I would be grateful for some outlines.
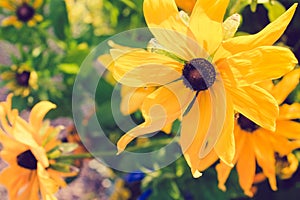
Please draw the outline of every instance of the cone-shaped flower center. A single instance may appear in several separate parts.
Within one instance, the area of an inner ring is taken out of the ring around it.
[[[239,114],[238,121],[238,123],[241,128],[242,129],[246,131],[251,133],[252,132],[258,129],[259,127],[258,125],[247,118],[241,114]]]
[[[22,153],[17,156],[17,161],[18,165],[24,168],[28,169],[33,170],[37,169],[37,161],[35,157],[30,150],[28,150]]]
[[[28,71],[24,71],[21,73],[17,73],[16,75],[16,79],[17,83],[21,86],[28,87],[29,85],[30,72]]]
[[[25,3],[22,4],[22,5],[18,7],[16,11],[16,15],[19,20],[23,22],[27,22],[32,19],[35,13],[35,12],[34,8],[29,5]]]
[[[287,156],[285,155],[279,155],[279,153],[275,152],[275,157],[277,164],[281,166],[282,168],[287,167],[289,166],[289,162]]]
[[[216,79],[216,72],[213,65],[208,61],[205,59],[201,58],[197,58],[190,61],[185,64],[182,72],[183,74],[184,80],[184,84],[189,88],[195,91],[199,91],[206,90],[211,86],[212,86]]]

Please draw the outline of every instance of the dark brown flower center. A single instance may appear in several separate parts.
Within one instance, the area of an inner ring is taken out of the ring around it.
[[[213,65],[208,61],[205,59],[201,58],[197,58],[190,61],[185,64],[182,72],[184,79],[184,84],[189,88],[195,91],[199,91],[206,90],[210,87],[212,86],[216,79],[216,72]]]
[[[22,4],[22,5],[18,7],[16,11],[16,15],[19,20],[23,22],[27,22],[32,19],[35,13],[35,12],[34,8],[29,5],[25,3]]]
[[[21,73],[16,73],[16,80],[18,84],[18,85],[26,87],[30,86],[29,85],[30,72],[28,71],[24,71]]]
[[[275,152],[275,157],[276,161],[284,165],[284,167],[286,167],[290,164],[288,164],[288,159],[286,155],[281,156],[279,153]]]
[[[241,128],[242,129],[248,132],[252,132],[258,129],[260,126],[255,123],[247,118],[241,114],[239,114],[238,121],[238,123]]]
[[[28,169],[33,170],[37,169],[37,161],[35,157],[30,150],[28,150],[22,153],[17,156],[17,161],[18,165],[24,168]]]

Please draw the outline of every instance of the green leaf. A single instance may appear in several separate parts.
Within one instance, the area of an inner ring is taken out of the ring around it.
[[[74,74],[76,75],[79,71],[79,66],[77,64],[73,63],[61,63],[63,64],[59,64],[58,67],[59,70],[67,74]]]
[[[64,153],[69,153],[75,150],[78,146],[78,144],[76,143],[63,143],[59,145],[59,150],[63,151],[61,152]]]
[[[55,163],[50,165],[50,169],[51,168],[57,171],[64,172],[71,172],[71,167],[68,162],[67,164],[61,162],[57,162]]]
[[[66,5],[64,1],[56,0],[54,1],[50,1],[50,18],[53,24],[54,32],[58,39],[59,38],[60,40],[64,40],[66,39],[68,34],[70,34],[69,24],[67,12],[66,7]]]
[[[285,7],[279,2],[278,1],[274,1],[274,3],[273,1],[271,5],[271,3],[267,3],[263,4],[264,6],[268,11],[268,15],[269,19],[271,22],[278,18],[278,17],[286,11]]]
[[[132,9],[135,9],[136,7],[136,5],[130,0],[121,0],[122,2]]]

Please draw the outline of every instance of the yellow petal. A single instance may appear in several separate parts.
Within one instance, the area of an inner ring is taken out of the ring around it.
[[[112,69],[114,65],[113,59],[111,55],[109,54],[105,54],[100,56],[99,56],[97,60],[107,69],[109,70],[113,70]]]
[[[161,130],[167,134],[170,134],[172,130],[172,127],[173,123],[170,123],[166,125],[165,126],[165,127]]]
[[[195,36],[200,45],[210,54],[214,53],[215,51],[220,45],[223,38],[223,30],[222,23],[224,14],[229,1],[225,0],[221,1],[222,0],[214,1],[205,0],[203,1],[197,1],[191,15],[189,27]]]
[[[238,173],[239,179],[239,183],[241,187],[246,195],[252,197],[253,193],[252,194],[251,189],[254,179],[256,167],[254,150],[250,140],[248,139],[253,135],[246,135],[246,138],[245,143],[238,159],[236,168]]]
[[[193,35],[187,36],[188,28],[184,21],[181,17],[174,0],[158,0],[154,1],[150,0],[145,0],[143,6],[144,14],[146,22],[152,33],[161,45],[173,53],[182,58],[186,60],[191,60],[195,55],[197,43],[195,41]]]
[[[227,180],[232,169],[232,167],[230,167],[224,163],[222,162],[220,162],[216,167],[218,181],[218,185],[219,189],[225,192],[226,191],[226,187],[225,184]]]
[[[49,175],[42,165],[38,162],[37,165],[37,170],[39,183],[41,195],[43,200],[57,200],[57,199],[54,195],[58,190],[59,188],[57,183],[52,179],[51,179]]]
[[[277,123],[277,125],[275,133],[279,135],[283,136],[290,139],[300,139],[300,123],[292,121],[283,120],[279,120],[275,123]]]
[[[4,0],[2,1],[0,1],[0,7],[7,9],[11,11],[15,11],[16,8],[14,4],[10,3],[10,1]]]
[[[277,84],[274,87],[271,92],[271,93],[275,98],[277,100],[278,104],[281,104],[294,89],[295,89],[299,82],[300,78],[300,68],[298,68],[285,75],[281,81]]]
[[[16,24],[18,21],[17,17],[15,16],[12,16],[8,17],[2,20],[2,25],[4,26],[8,26]]]
[[[237,79],[242,80],[246,80],[250,84],[273,79],[279,78],[287,73],[292,70],[298,61],[297,60],[294,55],[289,49],[281,47],[266,46],[264,47],[259,47],[252,50],[239,53],[232,56],[227,59],[227,61],[233,73]]]
[[[153,87],[146,87],[136,88],[125,86],[123,85],[121,89],[121,100],[120,109],[123,115],[128,115],[138,110],[141,106],[144,100],[147,96],[148,95],[154,91],[156,89]]]
[[[263,133],[268,135],[268,138],[272,145],[273,149],[281,155],[287,155],[293,151],[294,150],[300,147],[300,141],[298,140],[296,140],[290,141],[288,138],[278,134],[266,131]],[[265,130],[261,130],[262,133]]]
[[[226,40],[223,44],[223,47],[232,54],[253,49],[260,46],[266,46],[271,45],[279,39],[279,38],[283,33],[291,20],[294,14],[297,4],[294,4],[294,5],[278,18],[267,26],[261,31],[258,33],[253,35],[241,36]]]
[[[265,132],[259,129],[254,133],[252,138],[252,142],[254,149],[254,150],[258,165],[262,168],[263,172],[268,178],[272,190],[276,191],[277,189],[276,183],[275,164],[275,160],[274,155],[275,153],[269,140],[269,138],[267,134],[265,134]]]
[[[233,134],[234,128],[234,113],[233,104],[231,99],[229,95],[228,94],[226,101],[226,115],[223,116],[225,121],[223,123],[223,128],[219,138],[214,148],[217,154],[222,161],[226,164],[230,166],[232,166],[232,162],[234,158],[236,147],[235,148],[234,132]],[[214,120],[222,120],[217,118]],[[216,108],[220,109],[220,106]]]
[[[219,158],[216,152],[214,151],[216,150],[213,150],[209,152],[204,158],[200,159],[200,163],[199,161],[197,168],[199,171],[203,171],[212,166],[215,162],[219,160]]]
[[[36,25],[36,21],[33,19],[32,19],[28,21],[27,24],[29,27],[32,27]]]
[[[182,121],[182,125],[180,139],[180,145],[183,153],[187,162],[190,167],[193,174],[195,174],[198,170],[198,165],[200,161],[199,153],[201,148],[203,144],[204,137],[205,137],[209,128],[211,121],[211,112],[212,107],[211,102],[210,95],[208,91],[200,92],[194,104],[188,113],[183,117]]]
[[[172,122],[182,116],[185,111],[194,97],[195,93],[195,92],[185,86],[182,80],[177,81],[159,88],[153,92],[145,99],[141,108],[145,120],[148,119],[148,114],[146,113],[150,113],[153,106],[161,106],[164,110],[167,117],[166,120],[167,124]],[[157,119],[161,118],[157,114],[156,119]],[[163,114],[162,119],[166,118]]]
[[[192,100],[194,96],[194,92],[189,89],[185,87],[182,81],[177,81],[161,87],[149,95],[145,99],[141,108],[143,116],[144,116],[145,122],[129,131],[118,141],[117,145],[119,153],[123,151],[130,142],[135,138],[139,136],[151,133],[160,130],[165,126],[170,123],[171,123],[182,115]]]
[[[35,14],[34,16],[34,20],[37,22],[41,22],[43,20],[43,16],[39,14]]]
[[[175,27],[179,29],[177,31],[184,33],[186,29],[186,28],[183,23],[179,23],[181,22],[179,18],[175,18],[178,14],[178,10],[174,0],[154,0],[156,1],[150,0],[145,0],[143,5],[144,15],[146,21],[149,27],[161,25],[161,28],[164,28],[171,29],[171,27]],[[166,26],[169,25],[169,27]],[[162,25],[167,25],[165,26]]]
[[[18,198],[15,199],[25,199],[40,200],[40,196],[39,194],[40,186],[37,178],[36,171],[35,173],[31,173],[31,176],[28,177],[28,181],[29,180],[25,190],[24,191],[21,185],[19,188],[20,192],[19,190]],[[24,188],[24,185],[23,186]]]
[[[197,12],[204,13],[212,20],[219,22],[223,22],[223,19],[229,0],[213,0],[215,1],[207,0],[200,0],[202,1],[197,1],[194,7],[194,9],[192,15],[194,14],[196,17],[197,13]],[[199,23],[201,23],[201,22],[199,19]],[[191,17],[192,19],[192,16]]]
[[[294,103],[290,105],[286,104],[284,104],[279,107],[279,115],[278,119],[281,120],[296,119],[300,119],[300,103]]]
[[[275,121],[279,111],[277,103],[273,96],[272,96],[267,92],[263,89],[254,85],[252,86],[243,87],[237,88],[226,88],[231,94],[234,105],[235,110],[242,114],[260,126],[272,131],[276,130],[275,129]]]
[[[189,13],[191,13],[196,2],[196,0],[175,0],[177,6],[185,11]]]
[[[274,88],[274,84],[272,80],[268,80],[266,81],[260,82],[256,84],[258,86],[262,88],[271,93],[272,89]]]
[[[35,129],[35,134],[37,134],[42,125],[43,120],[45,116],[49,111],[50,110],[56,108],[56,105],[48,101],[42,101],[38,103],[32,108],[32,109],[30,113],[29,120],[30,125]]]
[[[42,5],[43,1],[44,0],[34,0],[34,3],[32,5],[34,9],[35,7],[35,9],[40,7]]]
[[[225,91],[223,83],[220,79],[219,74],[217,79],[213,85],[209,90],[212,105],[211,110],[212,114],[211,117],[210,126],[208,130],[204,139],[204,142],[200,150],[200,155],[199,153],[200,158],[205,157],[211,150],[211,149],[215,147],[215,150],[222,160],[224,159],[228,163],[228,159],[229,153],[233,159],[234,150],[234,146],[230,145],[234,144],[233,130],[233,116],[232,101],[229,102],[225,94]],[[229,128],[227,127],[232,127],[231,133],[227,133],[228,130],[225,130],[224,127]],[[227,140],[229,135],[227,134],[231,134],[232,141]],[[223,153],[225,148],[227,149],[226,153]],[[226,122],[228,123],[228,126],[224,126]],[[229,146],[225,146],[224,141]],[[228,149],[226,148],[233,147],[233,149]],[[226,114],[226,110],[230,112]],[[232,114],[231,116],[228,116],[229,113]],[[232,119],[228,121],[229,118]],[[232,123],[229,122],[232,121]]]
[[[113,75],[116,80],[121,83],[128,86],[135,87],[143,87],[149,85],[163,85],[171,82],[177,79],[181,76],[182,72],[182,64],[166,56],[153,53],[142,50],[133,50],[135,51],[125,53],[122,51],[115,50],[111,50],[111,54],[114,59],[115,63],[113,70]]]

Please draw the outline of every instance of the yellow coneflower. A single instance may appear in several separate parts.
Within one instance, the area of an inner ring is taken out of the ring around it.
[[[18,65],[20,66],[12,65],[12,66],[9,71],[7,71],[3,72],[0,76],[2,80],[7,82],[6,87],[11,91],[17,96],[21,95],[22,96],[24,97],[29,95],[31,91],[32,90],[36,90],[38,87],[38,76],[36,72],[29,67],[29,65],[22,63],[24,64]]]
[[[239,178],[240,185],[246,195],[253,196],[252,188],[255,179],[256,163],[262,168],[262,172],[265,177],[268,178],[272,190],[277,190],[276,179],[276,173],[283,178],[288,178],[297,170],[298,162],[291,152],[295,149],[300,148],[300,123],[291,120],[300,118],[300,103],[294,103],[290,105],[286,104],[280,105],[280,113],[276,121],[277,126],[275,132],[272,132],[261,127],[241,114],[240,113],[235,122],[235,130],[234,130],[236,145],[236,154],[233,161],[236,166]],[[292,90],[296,87],[299,82],[300,76],[300,69],[296,69],[285,76],[275,87],[272,82],[263,85],[274,95],[279,105],[281,104]],[[225,183],[229,175],[232,168],[221,162],[216,167],[218,173],[219,187],[222,190],[226,190]]]
[[[67,172],[65,173],[57,171],[52,168],[52,165],[55,165],[55,161],[47,158],[48,154],[61,143],[57,138],[57,136],[61,129],[61,127],[53,127],[48,124],[50,123],[43,122],[43,118],[49,110],[55,108],[56,106],[50,102],[46,101],[40,102],[34,106],[30,113],[28,122],[20,117],[17,110],[11,108],[12,102],[12,95],[10,94],[5,102],[0,102],[0,120],[1,124],[0,133],[0,141],[3,147],[0,153],[1,158],[9,164],[4,170],[0,172],[0,183],[4,185],[8,191],[9,198],[15,200],[22,200],[26,199],[35,200],[39,200],[41,196],[43,200],[53,200],[57,199],[54,195],[60,187],[67,185],[61,177],[68,176],[74,176],[78,172]]]
[[[185,157],[195,178],[201,176],[199,172],[207,167],[217,157],[231,166],[235,150],[233,129],[234,125],[234,109],[262,127],[271,130],[275,130],[275,120],[278,113],[278,106],[276,100],[264,89],[256,85],[257,82],[278,78],[292,70],[298,61],[289,49],[281,47],[271,46],[282,34],[291,20],[296,8],[296,4],[257,34],[231,38],[224,40],[223,19],[229,0],[216,1],[206,0],[197,1],[189,18],[178,10],[174,0],[144,0],[144,14],[148,26],[163,51],[168,51],[171,55],[147,51],[142,49],[136,49],[129,51],[124,51],[116,49],[111,49],[111,54],[114,59],[114,66],[111,71],[118,82],[131,87],[145,87],[154,86],[158,88],[144,99],[141,109],[145,122],[129,131],[119,140],[117,146],[120,154],[130,142],[136,137],[160,130],[166,125],[177,119],[182,119],[182,124],[180,144]]]
[[[3,26],[7,26],[12,25],[18,28],[22,27],[23,24],[27,24],[29,26],[35,26],[37,22],[39,22],[43,20],[43,16],[37,13],[37,9],[42,5],[43,1],[44,0],[1,0],[0,3],[0,7],[4,8],[4,9],[8,10],[11,15],[12,16],[6,17],[8,18],[3,19],[2,24]]]

